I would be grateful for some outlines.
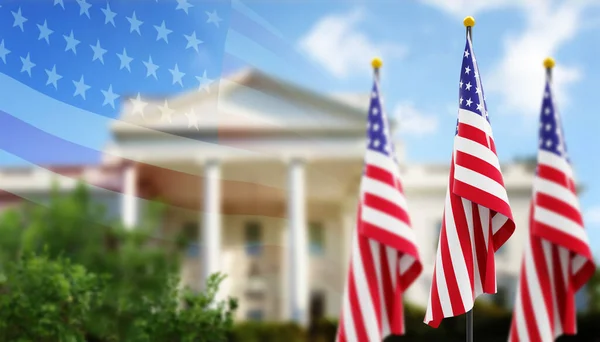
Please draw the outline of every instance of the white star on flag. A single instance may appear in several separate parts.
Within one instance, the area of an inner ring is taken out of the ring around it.
[[[78,82],[72,81],[75,86],[75,91],[73,95],[74,97],[78,95],[80,95],[85,101],[86,97],[86,91],[90,89],[91,87],[85,84],[84,81],[84,77],[83,74]]]
[[[213,80],[207,77],[207,72],[205,69],[202,76],[196,76],[196,80],[197,79],[199,83],[199,87],[198,90],[200,91],[205,90],[206,92],[210,92],[210,84],[211,84]]]
[[[42,25],[37,24],[37,26],[40,32],[39,35],[38,40],[45,39],[45,42],[46,40],[47,44],[50,44],[49,37],[54,31],[48,28],[46,19],[45,21],[44,19],[44,24]]]
[[[185,113],[185,114],[188,119],[188,128],[195,127],[198,131],[199,129],[198,122],[196,114],[194,109],[192,108],[189,112]]]
[[[144,109],[149,104],[141,99],[141,95],[142,94],[138,93],[136,98],[135,99],[131,99],[131,102],[133,106],[132,113],[135,114],[139,113],[143,118],[144,116]]]
[[[141,36],[140,27],[143,23],[143,22],[137,19],[135,11],[134,11],[131,17],[126,17],[130,24],[130,33],[134,31],[136,31]]]
[[[65,50],[66,51],[72,50],[75,55],[76,53],[76,48],[80,41],[74,38],[74,33],[72,29],[69,36],[62,36],[64,37],[66,41],[66,45]]]
[[[171,124],[172,120],[172,114],[175,112],[169,107],[167,99],[166,101],[165,99],[163,107],[162,105],[158,107],[161,113],[161,120],[165,121],[168,120]]]
[[[219,22],[223,21],[222,20],[218,15],[216,11],[212,11],[214,12],[206,12],[206,13],[208,16],[207,23],[211,23],[215,24],[216,27],[219,27]]]
[[[103,106],[110,104],[112,108],[116,108],[115,107],[114,101],[120,96],[116,94],[115,94],[112,89],[112,83],[107,90],[101,90],[101,91],[104,96]]]
[[[199,52],[198,47],[199,43],[200,44],[204,42],[196,38],[196,33],[195,31],[190,35],[184,35],[188,42],[186,46],[186,49],[191,48],[193,48],[197,51],[195,52]]]
[[[187,15],[188,13],[189,8],[193,7],[195,7],[186,0],[176,0],[178,4],[177,5],[176,10],[180,9],[184,11]]]
[[[61,79],[62,77],[61,75],[57,74],[56,69],[56,65],[54,65],[52,69],[53,70],[45,70],[46,73],[48,77],[46,84],[47,85],[48,85],[52,84],[56,90],[57,89],[58,89],[57,81]]]
[[[22,66],[21,71],[22,72],[27,72],[30,77],[31,77],[31,70],[36,64],[31,62],[29,52],[25,58],[21,57]]]
[[[112,27],[116,27],[116,25],[114,19],[116,15],[116,13],[112,11],[108,2],[106,3],[107,7],[102,9],[101,9],[105,16],[105,22],[103,23],[108,24],[109,22],[114,26]]]
[[[6,63],[6,57],[11,51],[6,48],[5,45],[4,40],[3,38],[0,42],[0,57],[4,63],[5,65]]]
[[[156,39],[157,41],[162,39],[163,40],[167,43],[168,43],[168,35],[174,31],[171,30],[166,28],[165,23],[165,22],[163,19],[161,26],[154,26],[157,31],[157,37]]]
[[[179,71],[178,64],[175,64],[175,65],[174,69],[169,69],[173,77],[173,84],[177,83],[181,86],[183,86],[182,79],[182,77],[186,74],[184,73]]]
[[[156,72],[159,67],[159,66],[153,63],[152,58],[153,57],[149,56],[149,60],[147,62],[145,61],[142,63],[146,66],[147,70],[146,77],[150,76],[151,75],[156,79],[158,79]]]
[[[76,0],[80,7],[80,11],[79,14],[81,15],[85,14],[89,19],[90,17],[90,15],[89,10],[92,5],[88,3],[84,0]]]
[[[21,12],[21,8],[19,8],[17,12],[12,12],[12,14],[14,18],[13,27],[19,26],[19,27],[23,33],[24,30],[24,26],[23,25],[28,19],[22,16]]]
[[[123,48],[123,53],[121,54],[118,53],[116,54],[120,60],[120,70],[124,68],[126,68],[130,73],[131,71],[130,64],[133,59],[127,55],[126,48]]]
[[[98,39],[97,42],[95,46],[94,45],[90,45],[93,51],[93,56],[92,61],[99,60],[100,60],[101,63],[104,64],[103,55],[108,51],[100,46],[100,42]]]

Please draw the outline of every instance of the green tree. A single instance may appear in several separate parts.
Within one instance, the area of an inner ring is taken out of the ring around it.
[[[206,329],[202,330],[200,326],[208,326],[206,319],[216,324],[214,331],[228,330],[231,326],[231,315],[235,307],[235,300],[216,304],[211,294],[218,286],[221,278],[213,278],[207,291],[199,294],[179,290],[177,286],[183,241],[177,236],[164,236],[160,239],[155,238],[160,224],[164,207],[156,203],[148,210],[139,227],[129,230],[107,216],[104,208],[96,203],[84,186],[80,185],[71,193],[64,195],[55,189],[48,204],[44,206],[29,204],[18,209],[6,212],[0,217],[0,235],[7,238],[0,239],[0,265],[17,262],[22,254],[45,252],[51,260],[62,258],[70,260],[103,279],[105,285],[102,289],[102,301],[90,308],[84,329],[89,341],[185,341],[195,334],[212,337],[208,341],[220,341],[218,334],[210,335]],[[156,338],[158,333],[157,327],[167,331],[189,332],[172,339]],[[185,310],[176,310],[183,297],[192,305]],[[214,315],[224,318],[214,322]],[[175,328],[167,329],[166,324],[173,324]],[[194,323],[192,317],[202,320]]]

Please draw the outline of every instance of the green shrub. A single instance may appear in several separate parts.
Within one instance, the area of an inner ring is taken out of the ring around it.
[[[0,287],[0,341],[53,341],[84,341],[85,329],[90,311],[96,308],[101,299],[102,280],[95,275],[90,273],[81,265],[72,264],[64,259],[51,260],[46,256],[29,256],[7,265]]]
[[[207,281],[207,291],[197,294],[184,290],[180,290],[176,280],[169,282],[167,295],[161,298],[150,300],[145,300],[134,305],[130,308],[130,312],[136,311],[136,315],[130,322],[131,326],[126,335],[119,336],[119,341],[148,342],[225,342],[233,324],[233,313],[237,305],[234,300],[217,302],[215,296],[223,276],[214,275]]]
[[[229,342],[302,342],[306,341],[306,334],[300,327],[293,323],[261,322],[244,322],[236,325],[232,333],[229,337]]]
[[[234,328],[234,334],[230,337],[229,342],[280,341],[289,342],[303,341],[318,342],[334,342],[337,331],[337,320],[323,320],[316,323],[305,331],[292,324],[286,323],[270,323],[250,322],[238,324]],[[420,342],[425,341],[448,342],[460,342],[465,341],[465,332],[466,324],[464,315],[445,319],[436,330],[423,323],[425,313],[423,309],[408,304],[405,309],[405,322],[407,331],[404,336],[389,336],[383,341],[388,342]],[[476,341],[497,342],[507,342],[512,315],[508,310],[483,301],[478,301],[475,306],[474,317],[474,337]],[[578,335],[558,338],[556,342],[597,342],[600,336],[600,328],[598,324],[600,320],[600,314],[586,314],[578,317]]]
[[[587,294],[589,298],[588,304],[588,308],[591,313],[600,313],[600,268],[597,268],[594,274],[587,284],[586,288]]]
[[[30,203],[20,208],[4,212],[0,216],[0,271],[9,274],[3,283],[4,289],[24,289],[4,299],[4,305],[16,305],[19,311],[1,311],[0,324],[6,334],[16,334],[15,329],[23,329],[19,333],[28,341],[80,341],[83,335],[88,342],[111,342],[115,341],[142,342],[181,342],[188,341],[211,342],[224,341],[232,325],[232,315],[237,305],[233,300],[217,303],[214,295],[222,278],[219,274],[212,277],[205,292],[196,294],[177,288],[182,246],[176,236],[163,236],[161,240],[154,238],[161,222],[162,206],[156,205],[147,212],[139,227],[128,230],[106,216],[104,210],[92,198],[84,186],[80,185],[74,192],[65,195],[54,192],[48,204],[43,206]],[[78,293],[47,293],[41,281],[50,282],[47,291],[60,291],[50,286],[52,281],[59,283],[72,281],[71,290]],[[49,267],[38,276],[33,273],[27,276],[8,269],[21,270],[34,267],[44,261]],[[77,316],[64,316],[58,325],[58,317],[50,316],[38,322],[42,310],[59,310]],[[43,259],[26,259],[29,263],[20,260],[20,255],[39,254],[45,252]],[[36,303],[38,307],[20,307],[15,294],[19,292],[23,303]],[[21,328],[15,323],[35,321],[35,325],[28,323]],[[0,341],[19,341],[15,338],[3,338],[0,334]],[[94,302],[84,300],[85,296],[98,299]],[[91,280],[102,280],[102,288]],[[64,304],[69,295],[75,300]],[[49,326],[56,323],[55,333]]]

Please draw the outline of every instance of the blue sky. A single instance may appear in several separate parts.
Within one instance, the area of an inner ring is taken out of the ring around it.
[[[371,86],[370,59],[375,56],[383,57],[382,88],[387,109],[403,125],[398,137],[406,142],[409,161],[448,163],[457,110],[458,78],[465,36],[462,20],[467,14],[475,16],[474,43],[500,160],[536,154],[538,118],[544,79],[542,60],[549,54],[556,59],[555,86],[566,133],[567,144],[578,178],[587,188],[581,199],[590,238],[597,254],[600,250],[600,180],[595,178],[600,162],[594,155],[600,148],[596,93],[600,86],[600,70],[596,60],[600,53],[600,7],[590,1],[575,2],[498,0],[479,1],[424,0],[420,1],[340,1],[244,1],[249,10],[257,13],[277,31],[289,46],[298,50],[314,68],[309,71],[281,60],[258,65],[267,71],[323,93],[368,92]],[[0,10],[0,39],[11,52],[6,55],[6,63],[0,62],[0,88],[6,96],[0,102],[0,109],[42,130],[87,147],[101,149],[108,139],[108,124],[118,113],[119,101],[137,91],[161,94],[175,93],[199,87],[219,75],[221,40],[227,33],[229,14],[225,1],[189,1],[195,6],[185,9],[185,0],[133,1],[110,1],[116,25],[106,19],[106,1],[89,1],[88,16],[81,1],[64,0],[64,11],[58,0],[24,2],[4,1]],[[0,142],[0,148],[13,151],[0,155],[2,165],[23,163],[17,152],[29,153],[35,161],[59,159],[68,151],[48,152],[32,144],[14,148],[7,137],[16,136],[17,132],[9,132]],[[243,49],[243,56],[249,60],[273,61],[271,51]],[[86,98],[74,94],[74,82],[80,81],[80,74],[85,76],[85,83],[90,86]],[[66,37],[72,29],[80,42],[75,53],[65,50]],[[124,41],[129,55],[134,58],[129,72],[116,53],[121,54]],[[47,82],[47,74],[55,64],[62,77],[55,87]],[[156,78],[149,76],[145,63],[150,55],[159,67]],[[130,29],[133,10],[143,22],[140,35]],[[98,39],[107,52],[101,63],[92,47]],[[189,43],[193,30],[204,43],[197,52]],[[31,76],[22,68],[27,52],[35,65]],[[53,31],[47,43],[40,33],[45,19]],[[110,85],[118,97],[113,108],[104,95]],[[162,20],[171,32],[167,40],[159,38]],[[19,7],[27,21],[15,26],[15,14]],[[173,73],[176,62],[179,72],[185,72],[181,83],[176,82]],[[32,86],[39,94],[37,103],[29,101]],[[214,11],[221,20],[217,25],[208,13]],[[70,104],[65,111],[53,97]],[[42,2],[48,11],[39,11]],[[141,44],[132,37],[144,38]]]

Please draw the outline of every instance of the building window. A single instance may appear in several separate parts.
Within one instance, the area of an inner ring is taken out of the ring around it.
[[[262,227],[260,223],[255,221],[245,223],[245,239],[246,253],[249,255],[260,255],[262,248]]]
[[[309,249],[311,255],[321,255],[324,253],[325,245],[325,232],[321,223],[311,223],[309,226]]]
[[[200,228],[197,222],[193,221],[189,221],[182,225],[182,233],[187,245],[186,253],[188,257],[198,257],[200,254],[200,241],[201,237]]]
[[[311,293],[310,298],[309,309],[310,321],[315,322],[322,320],[325,316],[326,296],[324,292],[320,291],[315,291]]]
[[[257,309],[252,309],[247,311],[246,316],[247,320],[256,321],[262,321],[264,318],[264,314],[263,310]]]
[[[245,294],[247,299],[254,300],[262,300],[265,298],[267,287],[266,289],[266,284],[257,261],[255,260],[251,262],[248,274],[246,280],[246,290]]]

